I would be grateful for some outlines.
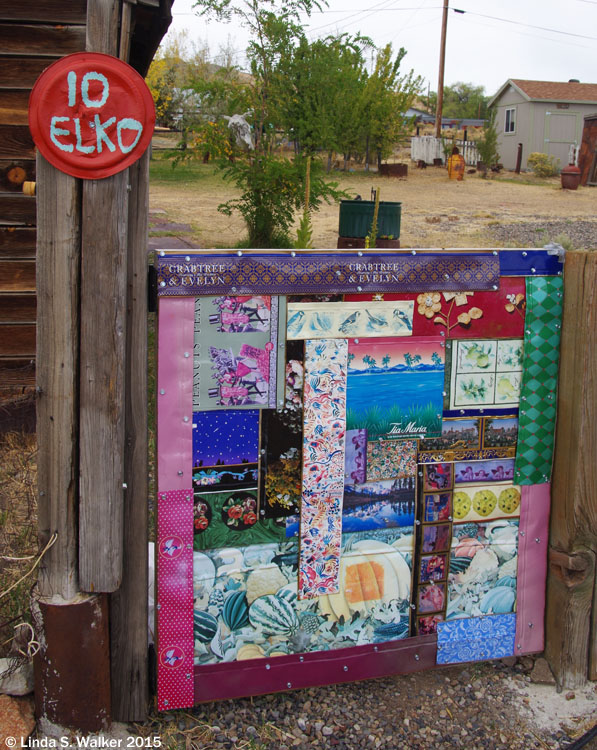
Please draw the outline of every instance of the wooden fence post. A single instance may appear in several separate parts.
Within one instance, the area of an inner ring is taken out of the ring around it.
[[[131,200],[129,204],[127,286],[127,363],[125,377],[126,404],[124,477],[127,486],[124,513],[124,528],[123,577],[120,589],[110,597],[112,710],[114,720],[141,721],[147,717],[148,691],[147,654],[148,580],[148,492],[147,339],[147,249],[149,194],[149,148],[141,159],[129,168],[131,188]]]
[[[597,676],[596,614],[597,496],[596,492],[597,418],[597,252],[572,251],[566,255],[564,277],[564,304],[558,401],[558,415],[552,489],[552,504],[546,616],[546,655],[560,688],[574,688]]]
[[[126,351],[126,291],[129,175],[127,169],[103,180],[85,180],[83,187],[82,219],[80,441],[79,572],[81,589],[88,592],[114,592],[120,585],[122,578],[124,484],[124,378]],[[87,51],[118,55],[120,8],[119,0],[87,0]]]

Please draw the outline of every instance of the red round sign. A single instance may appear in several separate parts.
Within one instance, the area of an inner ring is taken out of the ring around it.
[[[155,110],[152,96],[142,77],[127,63],[106,54],[82,52],[67,56],[49,66],[37,80],[31,92],[29,106],[29,125],[35,144],[46,159],[58,169],[72,176],[85,179],[101,179],[117,173],[136,161],[150,144],[155,122]]]

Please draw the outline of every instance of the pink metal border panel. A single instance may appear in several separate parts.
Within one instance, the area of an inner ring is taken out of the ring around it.
[[[192,706],[194,702],[193,675],[194,642],[193,635],[193,491],[188,489],[158,493],[158,537],[156,545],[157,564],[158,702],[158,710],[167,710]]]
[[[158,491],[182,490],[192,485],[192,415],[194,316],[194,297],[160,299],[159,305],[158,354],[157,419],[158,451]]]
[[[515,647],[515,655],[542,651],[544,647],[544,621],[550,499],[550,483],[522,486],[519,534],[517,594],[517,621]]]

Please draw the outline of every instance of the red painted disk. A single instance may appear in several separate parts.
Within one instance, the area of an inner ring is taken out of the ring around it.
[[[29,106],[29,125],[35,144],[47,160],[58,169],[72,176],[85,179],[98,179],[110,176],[126,168],[140,158],[151,142],[155,120],[155,110],[152,96],[144,80],[131,66],[115,57],[99,53],[82,52],[67,56],[49,66],[37,80],[31,92]]]

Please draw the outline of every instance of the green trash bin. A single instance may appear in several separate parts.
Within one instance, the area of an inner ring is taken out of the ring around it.
[[[353,200],[342,200],[340,204],[339,221],[339,237],[365,238],[369,233],[372,225],[375,205],[375,201]],[[377,238],[384,237],[396,239],[400,238],[401,202],[379,202]]]

